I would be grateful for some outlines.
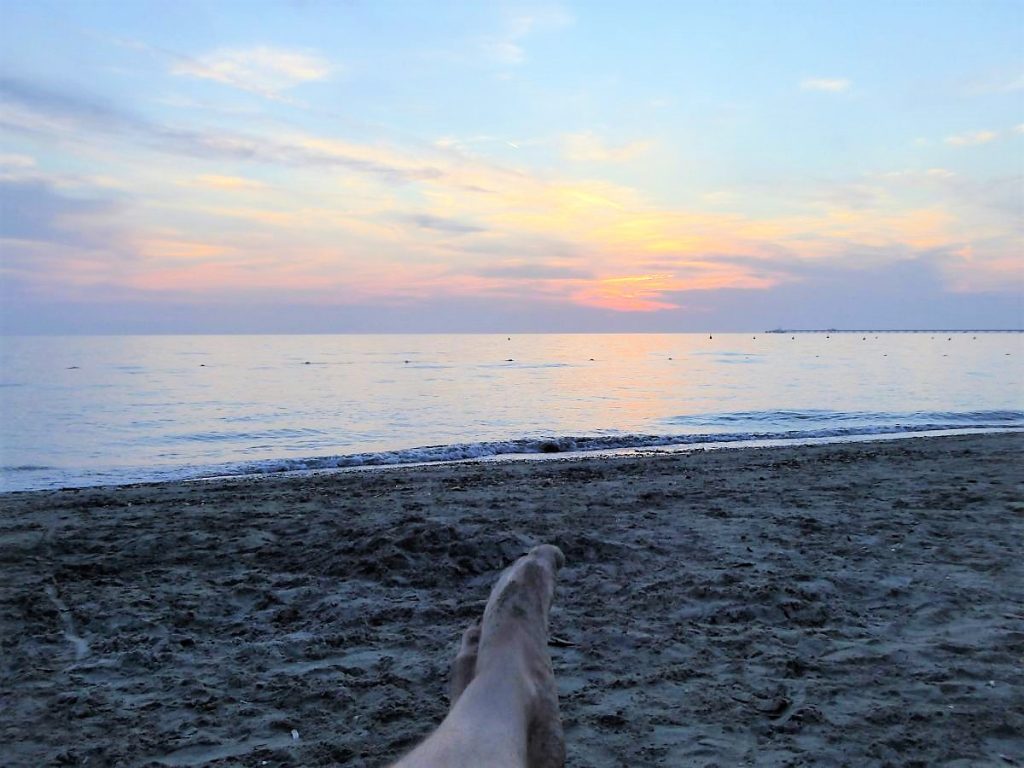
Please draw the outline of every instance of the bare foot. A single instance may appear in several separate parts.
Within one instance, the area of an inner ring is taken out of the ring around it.
[[[450,690],[450,708],[454,707],[460,696],[473,679],[475,672],[481,631],[480,622],[476,621],[463,633],[460,648],[452,664]]]
[[[555,683],[548,651],[548,621],[557,570],[564,564],[564,556],[556,546],[546,545],[536,547],[501,574],[489,597],[481,622],[466,629],[452,669],[451,702],[449,713],[434,732],[396,765],[402,768],[450,768],[455,765],[512,768],[562,768],[566,757]]]
[[[557,570],[565,563],[564,555],[556,546],[542,545],[535,548],[503,572],[491,593],[482,618],[476,669],[480,673],[491,665],[507,664],[511,658],[521,667],[519,671],[527,685],[528,715],[528,765],[532,768],[562,768],[565,758],[564,740],[558,706],[557,691],[548,650],[548,621]]]

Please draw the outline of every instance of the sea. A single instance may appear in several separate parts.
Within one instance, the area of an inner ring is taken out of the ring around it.
[[[879,437],[1024,429],[1024,333],[858,332],[707,334],[357,335],[25,336],[0,339],[0,491],[17,491],[436,462],[851,440]]]

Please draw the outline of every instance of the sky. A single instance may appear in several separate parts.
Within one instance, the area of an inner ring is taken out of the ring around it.
[[[737,331],[783,328],[1019,328],[1024,326],[1024,3],[1014,0],[900,2],[610,1],[535,3],[356,0],[116,2],[0,0],[0,323],[6,333],[161,333]]]

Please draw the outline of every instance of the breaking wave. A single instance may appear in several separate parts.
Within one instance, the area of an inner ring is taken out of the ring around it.
[[[268,460],[235,465],[229,471],[216,474],[261,474],[293,471],[432,463],[539,454],[579,453],[740,442],[791,441],[916,433],[1003,429],[1024,429],[1024,411],[1001,410],[963,413],[931,412],[892,414],[859,412],[797,411],[746,412],[696,416],[682,416],[667,420],[677,426],[722,427],[721,431],[698,431],[667,434],[624,434],[536,437],[497,441],[484,441],[328,456]],[[772,429],[759,429],[755,427],[770,424]]]

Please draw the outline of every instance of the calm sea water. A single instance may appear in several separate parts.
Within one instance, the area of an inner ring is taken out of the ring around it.
[[[1024,334],[798,334],[690,335],[441,335],[10,337],[0,341],[0,489],[17,490],[376,464],[388,464],[542,452],[601,450],[713,442],[834,437],[933,431],[1024,427]]]

